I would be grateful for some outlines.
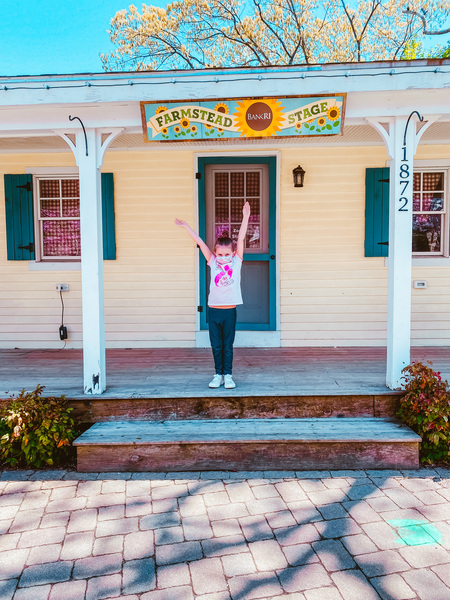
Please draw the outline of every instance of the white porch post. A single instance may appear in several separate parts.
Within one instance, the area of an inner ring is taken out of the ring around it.
[[[408,116],[401,116],[384,119],[368,119],[383,136],[391,159],[390,168],[389,219],[388,297],[386,385],[391,389],[401,388],[402,369],[410,363],[411,332],[412,240],[413,158],[421,135],[437,117],[429,119],[419,132],[416,132],[417,117],[412,113]]]
[[[386,384],[391,390],[401,386],[402,369],[410,363],[411,328],[411,279],[412,257],[412,216],[413,162],[415,134],[415,119],[411,122],[405,134],[407,117],[396,117],[393,124],[392,139],[392,158],[390,166],[389,241],[388,278],[388,307]]]
[[[100,160],[99,162],[100,134],[94,130],[88,129],[86,133],[88,152],[86,156],[84,135],[82,131],[77,134],[76,142],[78,158],[80,189],[81,263],[82,297],[84,394],[101,394],[106,388],[105,343],[104,308],[103,252]]]
[[[81,260],[83,353],[84,394],[100,394],[106,390],[104,299],[102,211],[101,176],[100,169],[106,149],[113,139],[119,135],[122,129],[109,130],[108,134],[93,128],[73,131],[76,137],[75,145],[66,134],[60,133],[69,145],[74,153],[79,170],[80,196]],[[102,143],[102,136],[106,138]]]

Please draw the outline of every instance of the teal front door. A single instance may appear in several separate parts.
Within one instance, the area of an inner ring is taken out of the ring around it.
[[[242,207],[247,200],[250,204],[251,212],[245,245],[241,284],[244,304],[237,308],[237,330],[276,330],[276,286],[275,223],[276,207],[275,188],[276,159],[271,157],[259,158],[199,158],[199,201],[200,233],[212,250],[217,238],[227,233],[233,240],[237,239],[242,217]],[[209,269],[201,256],[200,280],[201,316],[201,329],[208,329],[207,297],[209,288]]]

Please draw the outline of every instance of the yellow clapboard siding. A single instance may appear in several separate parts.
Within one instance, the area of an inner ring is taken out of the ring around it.
[[[412,332],[412,341],[420,341],[425,340],[436,339],[436,341],[441,340],[448,340],[448,332],[441,329],[431,329],[426,331],[422,330],[418,331],[413,329]],[[435,345],[432,343],[428,345]]]
[[[38,321],[34,321],[30,335],[31,338],[39,334],[41,335],[49,332],[51,338],[60,340],[58,330],[61,323],[57,319],[54,322],[50,321],[46,322]],[[31,326],[26,323],[22,324],[9,323],[1,326],[0,329],[2,336],[9,336],[12,340],[16,333],[27,336]],[[64,323],[69,327],[69,322]],[[72,327],[71,323],[70,327]]]
[[[163,334],[165,333],[160,334],[154,333],[150,335],[142,332],[138,332],[134,331],[132,332],[126,331],[123,335],[111,333],[110,336],[111,340],[117,342],[121,341],[122,345],[117,347],[133,347],[128,345],[128,341],[134,346],[134,342],[142,342],[144,347],[151,347],[152,341],[157,348],[159,342],[164,343],[167,347],[178,346],[180,342],[191,343],[193,346],[193,337],[191,332],[187,332],[185,333],[181,332],[176,335],[171,333]]]
[[[142,307],[142,310],[153,309],[169,315],[174,314],[178,314],[186,310],[192,310],[192,305],[185,302],[184,303],[182,298],[168,298],[161,302],[161,299],[155,298],[150,299],[146,298],[144,302],[134,296],[129,296],[109,298],[105,301],[105,306],[108,310],[117,312],[117,308],[123,307],[126,309],[137,306]]]
[[[290,334],[294,328],[298,331],[305,331],[309,333],[314,332],[341,332],[345,334],[348,332],[349,323],[352,323],[347,320],[340,322],[336,320],[327,323],[322,320],[313,320],[310,322],[298,322],[294,323],[290,320],[285,319],[285,322],[289,324],[291,330]],[[369,323],[353,322],[352,329],[355,332],[373,331],[384,330],[383,322],[372,321]]]
[[[108,282],[108,289],[113,289],[122,283],[122,290],[124,285],[128,286],[139,287],[143,290],[154,291],[154,277],[157,271],[153,271],[150,266],[149,271],[142,271],[137,278],[136,273],[122,272],[120,276],[121,282]],[[175,278],[183,289],[183,291],[194,288],[195,284],[189,276],[185,273],[180,274],[176,272],[172,273],[166,271],[166,273],[158,273],[158,283],[164,283],[171,284]]]
[[[321,345],[358,344],[364,340],[381,341],[386,337],[387,273],[383,259],[366,262],[364,258],[364,188],[365,168],[375,162],[375,166],[382,166],[385,159],[384,149],[353,148],[311,148],[300,158],[297,150],[283,149],[282,182],[282,210],[280,215],[281,303],[282,343],[286,345]],[[289,184],[292,168],[300,162],[306,172],[304,189],[297,190]],[[373,311],[374,301],[379,308]]]
[[[282,180],[286,182],[286,192],[282,189],[281,233],[280,237],[281,277],[281,303],[282,341],[287,345],[357,344],[362,332],[369,345],[376,339],[385,339],[387,310],[387,270],[384,259],[364,258],[364,180],[366,167],[384,167],[385,155],[383,149],[358,148],[312,148],[300,158],[298,150],[283,150]],[[424,337],[428,326],[434,327],[439,323],[447,324],[449,304],[444,298],[448,293],[448,269],[439,269],[440,278],[431,268],[413,268],[413,278],[428,280],[426,310],[415,310],[416,304],[423,307],[424,298],[413,291],[412,336],[417,341],[416,326]],[[305,186],[301,191],[288,186],[290,170],[300,162],[306,171]],[[433,148],[427,147],[417,158],[448,158],[448,147]],[[302,331],[303,322],[313,331]],[[340,322],[345,327],[338,332]],[[373,328],[378,329],[376,335],[371,332]]]
[[[423,332],[440,331],[447,335],[450,328],[450,320],[447,315],[443,316],[439,319],[440,318],[434,318],[430,315],[429,319],[425,320],[418,318],[412,325],[412,330],[416,332]]]
[[[290,322],[289,323],[301,326],[305,325],[306,326],[311,323],[319,323],[321,327],[323,326],[329,328],[347,326],[354,323],[355,315],[350,313],[342,314],[325,311],[323,313],[310,315],[302,313],[303,314],[293,313],[289,315],[285,315],[283,318],[284,323]],[[371,323],[385,323],[386,318],[386,314],[380,313],[372,315]]]
[[[56,326],[58,328],[61,323],[61,318],[60,314],[55,314],[54,316],[46,315],[23,315],[22,313],[19,315],[8,315],[7,322],[0,323],[0,331],[9,331],[13,332],[16,328],[31,327],[35,330],[39,328],[43,330],[49,326],[53,328]],[[65,312],[64,319],[65,323],[77,324],[81,324],[81,315],[66,315]]]
[[[136,329],[139,329],[139,335],[152,337],[156,335],[165,335],[176,334],[181,336],[185,333],[193,332],[192,331],[194,327],[194,323],[191,324],[187,323],[179,323],[176,321],[166,323],[150,322],[146,323],[145,327],[141,325],[139,328],[133,327],[132,332],[133,330],[132,336],[136,335]],[[130,332],[130,328],[135,324],[132,322],[128,322],[124,320],[120,323],[108,323],[108,331],[111,333],[118,334],[123,333],[129,336]]]
[[[138,282],[134,282],[132,287],[129,283],[129,287],[127,290],[123,290],[119,283],[109,285],[110,293],[118,293],[119,297],[126,297],[131,293],[138,295],[137,304],[140,304],[148,299],[155,298],[174,298],[181,297],[177,290],[171,289],[164,289],[163,287],[153,288],[149,286],[148,288]],[[192,288],[192,292],[194,292],[194,288]]]
[[[46,333],[38,329],[35,331],[30,331],[28,328],[26,331],[16,330],[10,334],[6,333],[1,337],[2,344],[5,342],[13,343],[16,339],[18,343],[23,342],[28,343],[28,342],[32,343],[42,341],[41,338]],[[43,344],[51,342],[55,348],[61,348],[63,343],[59,338],[58,329],[52,328],[48,330],[47,338],[42,342]],[[66,342],[77,340],[81,340],[81,335],[70,327],[68,327],[69,340]],[[21,344],[21,347],[26,347]],[[18,347],[17,345],[13,347]]]
[[[174,340],[151,340],[147,339],[130,341],[130,345],[127,344],[125,340],[110,339],[108,343],[108,348],[122,348],[126,347],[141,348],[147,349],[148,348],[171,348],[175,347],[184,348],[190,348],[195,347],[195,340],[190,336],[188,340],[178,339],[174,344]]]
[[[192,241],[174,225],[174,219],[179,216],[194,224],[192,152],[177,152],[177,178],[175,182],[172,173],[172,152],[167,151],[160,153],[134,152],[107,153],[103,172],[114,172],[117,260],[104,262],[105,324],[107,344],[115,347],[134,346],[141,347],[181,345],[186,347],[194,344],[196,319],[195,248]],[[65,323],[70,330],[66,347],[81,347],[81,273],[62,271],[29,271],[27,262],[8,262],[3,244],[0,248],[0,265],[2,273],[7,275],[7,286],[0,288],[0,305],[7,304],[2,314],[9,323],[6,329],[15,329],[12,336],[0,327],[0,347],[25,347],[60,348],[62,343],[56,335],[61,316],[61,305],[59,295],[55,290],[56,283],[69,283],[71,292],[63,294],[65,305]],[[2,173],[24,173],[26,168],[32,166],[75,166],[71,152],[58,154],[2,155]],[[5,231],[4,215],[0,212],[0,233]],[[184,259],[180,266],[180,253]]]
[[[30,319],[32,323],[35,319],[39,319],[48,316],[48,308],[37,306],[39,307],[26,306],[22,307],[19,315],[18,312],[16,303],[11,304],[6,307],[0,306],[0,320],[7,317],[9,321],[15,320],[19,323],[23,322],[27,319]],[[79,311],[67,310],[67,306],[64,312],[65,318],[81,318],[81,310]]]
[[[284,313],[284,318],[290,319],[294,316],[305,319],[316,318],[322,318],[322,315],[330,315],[331,317],[340,318],[338,317],[347,318],[349,314],[350,316],[364,314],[368,311],[366,306],[358,306],[351,307],[346,304],[336,307],[328,305],[319,305],[311,306],[307,304],[302,304],[300,308],[297,304],[297,310],[295,306],[287,307]],[[380,303],[379,305],[370,304],[370,311],[376,314],[384,315],[386,318],[387,308],[384,304]]]
[[[301,330],[300,331],[290,330],[286,332],[285,339],[294,343],[294,345],[310,345],[320,341],[322,346],[337,345],[347,341],[344,345],[352,345],[352,342],[362,341],[370,339],[386,340],[386,334],[385,330],[379,330],[369,329],[352,331],[352,337],[349,341],[348,330],[344,331],[317,330]],[[295,342],[301,334],[302,343]]]
[[[364,258],[364,180],[366,167],[384,167],[387,156],[384,147],[304,147],[281,148],[279,207],[278,251],[280,286],[279,306],[282,344],[287,346],[360,345],[384,346],[386,339],[387,291],[388,270],[383,258]],[[157,151],[107,151],[102,171],[114,173],[115,195],[117,260],[104,262],[106,339],[108,347],[187,347],[195,345],[197,290],[197,252],[192,241],[185,232],[174,225],[175,217],[183,218],[195,227],[195,199],[194,154],[199,148],[174,151],[166,147]],[[62,348],[57,334],[61,313],[60,298],[54,287],[58,283],[70,283],[70,292],[63,294],[69,337],[66,347],[81,348],[81,273],[77,271],[28,271],[28,262],[7,262],[5,244],[0,244],[0,347]],[[450,268],[413,267],[413,279],[425,279],[429,283],[426,290],[412,290],[412,337],[420,345],[450,343]],[[24,173],[28,166],[76,166],[72,154],[64,153],[2,155],[2,173]],[[419,146],[416,158],[449,158],[448,146]],[[306,171],[305,188],[295,189],[292,184],[292,169],[300,163]],[[5,239],[4,212],[0,208],[0,238]],[[0,192],[3,196],[3,177],[0,177]],[[172,176],[175,162],[178,176]]]

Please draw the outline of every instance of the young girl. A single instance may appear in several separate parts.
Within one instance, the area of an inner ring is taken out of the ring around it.
[[[219,388],[223,383],[225,388],[229,389],[236,388],[232,376],[233,346],[235,336],[236,316],[236,306],[243,303],[240,285],[241,271],[244,249],[244,245],[250,214],[250,205],[247,201],[243,208],[243,217],[238,236],[236,250],[233,249],[233,242],[228,236],[217,238],[213,253],[206,244],[190,227],[184,220],[175,219],[176,226],[184,227],[193,240],[200,248],[211,270],[210,290],[208,299],[209,313],[209,333],[216,373],[209,384],[209,388]]]

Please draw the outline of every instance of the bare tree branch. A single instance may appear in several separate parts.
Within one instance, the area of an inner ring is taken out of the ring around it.
[[[418,12],[411,10],[408,9],[403,11],[403,14],[411,15],[419,17],[422,21],[423,25],[423,35],[441,35],[445,34],[450,33],[450,28],[444,29],[445,30],[435,31],[429,30],[427,29],[427,25],[426,18]]]
[[[170,68],[195,69],[208,67],[289,65],[302,62],[308,64],[324,62],[375,60],[395,60],[406,52],[415,57],[423,36],[449,33],[450,29],[428,30],[433,24],[442,22],[449,12],[441,0],[425,0],[428,14],[427,18],[410,8],[404,9],[404,0],[358,0],[357,5],[347,5],[345,0],[252,0],[253,14],[246,11],[245,0],[174,0],[164,8],[143,4],[141,14],[134,5],[117,12],[111,23],[110,37],[115,49],[101,57],[104,69],[109,71],[122,65],[136,70]],[[437,52],[442,54],[443,50],[437,47]]]
[[[288,6],[292,15],[294,17],[297,28],[299,34],[299,38],[297,43],[295,47],[290,60],[288,64],[293,64],[296,55],[299,47],[303,48],[302,49],[306,64],[310,64],[310,57],[307,48],[303,33],[301,31],[301,25],[298,19],[297,11],[296,11],[294,6],[292,0],[287,0]]]
[[[360,61],[361,59],[361,43],[366,31],[369,24],[377,9],[381,5],[381,0],[372,0],[372,8],[361,31],[359,35],[356,31],[354,23],[354,16],[350,15],[344,0],[341,0],[342,5],[344,12],[348,19],[353,35],[356,44],[357,50],[357,60]]]
[[[257,9],[259,17],[261,21],[265,26],[277,39],[281,45],[286,55],[290,55],[288,49],[284,41],[281,36],[279,36],[274,27],[265,19],[261,6],[260,2],[257,0],[252,0]]]

